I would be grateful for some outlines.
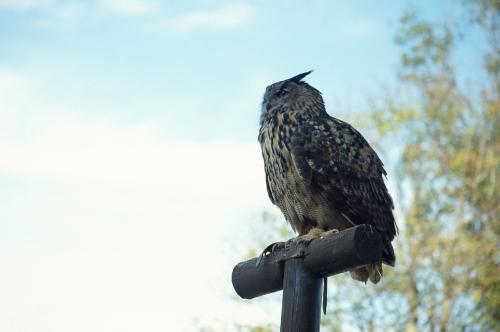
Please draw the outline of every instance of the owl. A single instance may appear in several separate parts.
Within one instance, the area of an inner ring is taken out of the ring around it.
[[[321,92],[302,80],[312,71],[270,85],[266,88],[261,109],[259,139],[263,155],[267,190],[271,202],[280,208],[286,220],[299,235],[295,240],[308,242],[328,231],[345,229],[361,224],[370,224],[377,230],[383,241],[382,261],[374,264],[351,271],[351,275],[355,280],[377,282],[382,278],[382,262],[393,267],[395,263],[395,255],[391,242],[398,231],[393,214],[393,202],[384,182],[385,170],[379,157],[359,132],[347,123],[331,116],[326,111]]]

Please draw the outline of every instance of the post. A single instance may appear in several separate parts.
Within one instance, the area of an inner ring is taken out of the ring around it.
[[[316,239],[306,246],[302,244],[286,248],[278,249],[274,254],[266,255],[259,265],[257,257],[236,265],[232,273],[232,283],[237,294],[242,298],[249,299],[274,292],[283,289],[283,296],[281,322],[281,332],[319,332],[322,292],[322,280],[327,277],[380,261],[382,253],[382,244],[380,236],[376,230],[370,225],[360,225],[337,233],[331,233],[323,238]]]
[[[320,324],[321,306],[322,293],[323,285],[322,280],[313,275],[306,267],[302,258],[289,259],[285,264],[283,286],[283,291],[281,321],[281,332],[299,332],[303,331],[318,332]]]

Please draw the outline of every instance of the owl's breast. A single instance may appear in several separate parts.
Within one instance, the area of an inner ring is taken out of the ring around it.
[[[324,191],[302,178],[294,164],[290,148],[290,132],[279,126],[270,124],[262,126],[259,138],[261,145],[268,189],[272,201],[278,206],[293,229],[301,234],[312,226],[327,229],[336,228],[341,230],[350,226],[346,221],[332,205]]]
[[[261,145],[266,175],[269,182],[270,189],[276,201],[280,200],[291,188],[289,188],[293,181],[294,174],[291,156],[286,136],[279,127],[266,126],[261,133]]]
[[[278,126],[270,126],[261,128],[261,134],[260,139],[268,188],[274,202],[281,210],[294,229],[300,232],[301,226],[307,214],[310,209],[313,198],[313,193],[297,171],[293,163],[292,156],[289,147],[289,133],[285,129]]]

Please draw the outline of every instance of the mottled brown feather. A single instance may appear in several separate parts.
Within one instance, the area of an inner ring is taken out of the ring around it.
[[[387,174],[380,159],[361,134],[348,124],[327,114],[319,91],[306,83],[292,79],[279,82],[267,87],[263,102],[259,140],[261,144],[266,176],[266,184],[270,200],[279,207],[294,230],[303,235],[314,227],[325,229],[344,229],[359,224],[372,224],[381,235],[384,242],[383,262],[394,266],[395,256],[391,243],[397,231],[392,211],[393,203],[382,177]],[[375,266],[369,270],[370,278],[375,277],[373,271],[377,270]]]
[[[297,128],[291,140],[291,148],[292,158],[297,161],[294,166],[306,169],[299,169],[298,174],[312,173],[312,183],[310,189],[314,192],[321,192],[327,196],[328,200],[333,207],[343,214],[354,224],[372,224],[380,232],[386,243],[390,243],[396,234],[396,227],[394,218],[392,213],[393,203],[382,177],[385,172],[382,163],[376,154],[359,132],[346,123],[325,114],[321,116],[314,117]],[[387,264],[394,265],[395,258],[391,245],[385,251],[384,259]]]

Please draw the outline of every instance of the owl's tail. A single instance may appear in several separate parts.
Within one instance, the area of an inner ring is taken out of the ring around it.
[[[383,275],[382,262],[377,263],[373,264],[363,267],[355,269],[350,271],[351,277],[356,280],[366,283],[369,279],[373,284],[377,284],[381,279]]]

